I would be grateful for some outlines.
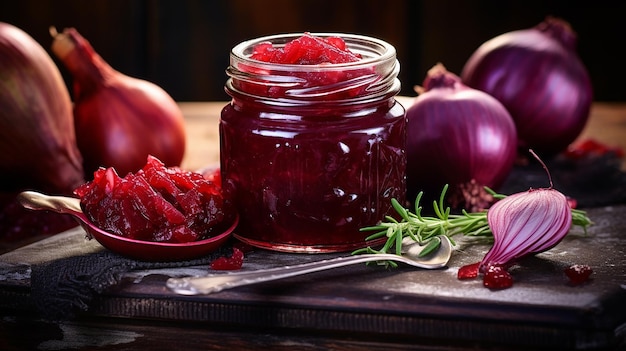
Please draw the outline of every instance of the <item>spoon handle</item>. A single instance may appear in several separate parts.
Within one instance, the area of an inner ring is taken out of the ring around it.
[[[33,191],[25,191],[18,194],[17,199],[23,207],[34,210],[49,210],[64,214],[73,214],[82,212],[80,205],[80,200],[76,198],[61,196],[52,196]]]
[[[406,260],[399,256],[391,254],[364,254],[362,255],[348,256],[289,266],[245,272],[214,274],[210,274],[206,276],[198,277],[168,278],[167,287],[178,294],[188,295],[209,294],[215,292],[240,286],[253,284],[286,278],[354,264],[375,261],[385,261],[390,260],[406,262]],[[439,268],[434,266],[432,267],[425,266],[422,268]]]

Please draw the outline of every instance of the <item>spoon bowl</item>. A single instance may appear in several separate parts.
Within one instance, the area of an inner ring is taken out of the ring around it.
[[[234,221],[224,232],[210,238],[186,243],[168,243],[147,241],[132,239],[110,233],[99,228],[89,220],[82,210],[78,198],[59,196],[52,196],[32,191],[26,191],[18,194],[17,198],[23,207],[33,210],[50,210],[58,213],[71,215],[77,219],[90,238],[95,238],[103,247],[127,257],[147,261],[179,261],[197,258],[214,251],[227,241],[238,224],[238,216]]]
[[[285,266],[274,268],[243,272],[209,274],[205,276],[195,277],[169,278],[166,284],[169,289],[179,294],[188,295],[208,294],[240,286],[253,284],[280,279],[361,263],[379,261],[394,261],[424,269],[436,269],[446,266],[451,256],[453,249],[452,244],[447,236],[441,236],[435,239],[441,240],[438,248],[428,254],[420,255],[427,245],[422,245],[409,237],[404,237],[402,244],[402,255],[390,254],[365,254],[341,257],[296,265]]]

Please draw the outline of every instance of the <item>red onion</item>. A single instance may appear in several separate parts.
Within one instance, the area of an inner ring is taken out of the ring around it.
[[[122,176],[141,169],[149,155],[156,157],[169,167],[179,166],[184,155],[185,147],[185,133],[183,116],[177,104],[162,88],[150,82],[127,76],[113,69],[96,53],[88,41],[72,27],[61,33],[51,30],[54,39],[52,50],[68,69],[74,80],[74,115],[78,146],[84,158],[85,172],[91,173],[102,167],[107,168],[112,167]]]
[[[552,188],[538,188],[508,196],[492,205],[487,214],[488,222],[494,236],[494,245],[482,260],[481,265],[481,270],[491,265],[508,265],[520,258],[528,255],[545,251],[559,243],[568,232],[572,224],[571,210],[566,196]]]
[[[12,25],[0,22],[0,188],[4,191],[16,191],[26,189],[35,189],[52,193],[70,194],[74,188],[84,182],[82,162],[82,157],[76,144],[70,95],[58,69],[43,47],[24,31]]]
[[[531,154],[539,161],[548,174],[550,188],[533,189],[504,197],[490,207],[486,213],[488,224],[494,238],[494,244],[480,262],[460,267],[457,274],[458,279],[470,279],[478,276],[479,272],[483,272],[483,286],[492,289],[504,289],[513,286],[513,277],[507,270],[520,258],[549,250],[558,244],[567,234],[573,225],[578,225],[585,228],[592,223],[584,211],[573,209],[567,197],[553,188],[551,176],[546,166],[539,158],[534,151],[530,150]],[[565,271],[574,284],[585,281],[592,273],[589,267],[576,267]]]
[[[462,185],[473,183],[480,188],[487,186],[495,190],[502,184],[509,173],[516,158],[516,145],[517,141],[515,127],[511,117],[502,104],[488,94],[463,85],[459,77],[447,71],[443,65],[438,64],[429,71],[424,81],[423,91],[407,110],[407,178],[408,200],[413,201],[418,192],[439,194],[444,185],[449,184],[452,193]]]
[[[580,135],[587,121],[593,97],[591,83],[586,69],[575,52],[577,37],[566,21],[548,17],[545,21],[533,28],[506,33],[485,42],[470,57],[462,71],[461,76],[464,83],[471,87],[487,92],[503,103],[515,121],[521,148],[531,148],[543,154],[553,154],[562,151]]]
[[[572,209],[566,196],[553,188],[551,177],[545,165],[531,149],[531,154],[538,159],[548,174],[550,184],[549,188],[532,189],[505,197],[490,207],[487,213],[487,220],[494,237],[494,244],[479,264],[479,270],[484,273],[484,285],[489,288],[496,289],[507,288],[512,285],[512,278],[506,269],[520,258],[549,250],[558,244],[568,233],[573,223]]]

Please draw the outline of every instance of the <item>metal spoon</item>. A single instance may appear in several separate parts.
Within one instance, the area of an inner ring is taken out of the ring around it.
[[[354,264],[376,261],[395,261],[425,269],[434,269],[444,267],[450,259],[452,251],[452,245],[448,237],[440,236],[441,243],[439,248],[421,258],[419,254],[427,245],[421,245],[408,237],[403,238],[402,256],[391,254],[365,254],[336,258],[290,266],[242,272],[210,274],[205,276],[195,277],[169,278],[166,284],[168,288],[179,294],[188,295],[208,294],[239,286],[248,285],[291,277]]]

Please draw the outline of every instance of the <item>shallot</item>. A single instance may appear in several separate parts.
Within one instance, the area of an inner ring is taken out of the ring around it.
[[[576,52],[577,36],[569,24],[563,20],[549,17],[543,22],[533,28],[508,32],[485,42],[470,56],[461,73],[462,81],[469,86],[486,92],[498,99],[507,109],[515,121],[521,148],[526,149],[531,148],[545,155],[561,152],[580,135],[588,119],[593,96],[590,78],[586,69]]]
[[[182,112],[170,95],[157,85],[147,81],[127,76],[115,70],[99,55],[95,52],[90,43],[73,28],[69,28],[60,33],[50,29],[54,39],[51,49],[69,70],[73,78],[74,114],[78,145],[83,155],[85,170],[89,175],[101,167],[114,167],[121,176],[139,170],[145,163],[146,158],[151,155],[161,160],[167,167],[179,166],[184,155],[186,138]]]

